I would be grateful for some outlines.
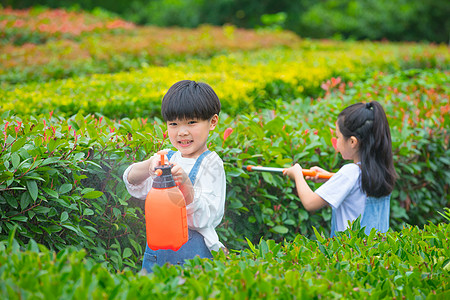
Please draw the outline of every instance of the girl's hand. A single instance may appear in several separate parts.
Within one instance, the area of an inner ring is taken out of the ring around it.
[[[314,177],[306,176],[307,181],[308,180],[311,180],[316,183],[320,183],[325,182],[329,179],[327,178],[319,178],[319,174],[318,174]],[[311,170],[320,173],[318,172],[327,174],[331,173],[317,166],[315,166],[310,168]]]
[[[295,165],[291,167],[284,170],[283,169],[283,174],[294,180],[295,180],[296,176],[301,176],[303,177],[302,171],[302,167],[297,163]]]

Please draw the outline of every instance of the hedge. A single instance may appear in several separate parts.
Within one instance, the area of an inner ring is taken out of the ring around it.
[[[220,27],[204,25],[195,29],[163,28],[152,26],[137,26],[113,16],[105,15],[103,11],[94,11],[93,13],[45,9],[13,10],[0,8],[0,76],[0,82],[17,83],[35,81],[41,82],[56,79],[90,75],[98,73],[111,73],[141,68],[150,65],[166,65],[175,61],[181,61],[191,58],[207,58],[216,55],[241,50],[252,50],[270,48],[277,46],[293,47],[300,42],[300,38],[291,32],[285,31],[276,32],[247,30],[228,25]]]
[[[156,267],[153,274],[135,273],[130,271],[110,272],[103,266],[86,257],[86,252],[69,247],[56,253],[33,241],[29,242],[23,250],[14,239],[14,230],[8,240],[0,242],[0,296],[10,299],[26,299],[68,298],[75,299],[98,298],[125,299],[148,298],[157,299],[180,298],[237,299],[354,298],[359,299],[410,298],[444,299],[450,297],[450,246],[449,242],[450,224],[450,210],[445,211],[447,222],[440,224],[429,223],[422,228],[408,226],[398,232],[389,231],[385,234],[378,234],[373,230],[368,237],[354,222],[351,229],[333,238],[327,240],[316,231],[315,241],[298,234],[292,242],[278,242],[262,239],[256,244],[248,242],[248,249],[225,256],[222,252],[215,255],[214,260],[196,258],[187,262],[183,269],[179,266]]]
[[[221,55],[205,60],[196,59],[164,66],[149,66],[135,71],[112,74],[96,74],[92,76],[53,81],[45,83],[38,82],[12,85],[5,83],[0,91],[0,112],[11,111],[19,115],[37,115],[54,111],[55,114],[69,117],[77,113],[88,114],[99,113],[110,118],[160,117],[160,105],[163,94],[176,81],[187,78],[209,83],[217,92],[223,104],[223,111],[233,115],[240,113],[250,113],[258,108],[272,106],[273,101],[280,97],[287,99],[306,96],[317,97],[324,93],[321,84],[332,77],[339,77],[345,81],[359,81],[371,76],[373,71],[394,72],[400,70],[414,68],[436,68],[445,70],[450,64],[450,55],[447,47],[418,44],[400,44],[332,42],[327,41],[321,42],[303,42],[299,49],[276,48]]]
[[[331,146],[336,116],[346,105],[359,101],[377,100],[385,106],[391,127],[396,168],[400,176],[392,196],[391,227],[398,231],[408,224],[423,226],[429,222],[436,224],[444,220],[437,211],[449,206],[449,86],[450,53],[447,46],[422,44],[293,40],[285,44],[291,35],[240,31],[232,27],[216,28],[207,27],[194,31],[169,29],[180,36],[208,36],[198,49],[185,48],[176,63],[165,55],[165,66],[145,65],[124,73],[135,56],[125,58],[114,74],[85,75],[96,72],[87,61],[77,62],[71,59],[48,65],[48,82],[2,83],[0,93],[0,240],[6,240],[10,232],[16,228],[16,240],[23,248],[32,240],[52,250],[61,251],[73,245],[110,270],[139,270],[144,248],[143,202],[129,197],[121,178],[124,168],[134,161],[142,160],[162,148],[170,147],[159,113],[161,97],[167,88],[177,80],[187,78],[209,82],[218,93],[223,105],[219,128],[211,135],[209,146],[223,158],[227,175],[227,204],[225,217],[218,229],[221,240],[231,249],[239,250],[264,239],[294,241],[298,234],[314,239],[313,225],[326,237],[329,231],[330,210],[325,209],[314,214],[306,212],[295,194],[293,183],[283,177],[270,174],[248,174],[241,169],[243,163],[283,167],[299,162],[305,167],[319,165],[331,171],[337,170],[344,162]],[[98,41],[108,34],[114,39],[124,31],[137,33],[135,42],[142,41],[141,31],[124,28],[108,31],[104,25],[112,16],[93,17],[100,22],[97,29],[62,37],[59,31],[49,34],[42,47],[62,53],[85,38],[92,40],[91,50],[101,50]],[[273,37],[272,44],[286,46],[252,51],[227,52],[232,49],[255,49],[265,37]],[[219,54],[211,36],[228,35],[230,44]],[[77,66],[72,78],[61,80],[58,69],[67,64]],[[12,68],[3,73],[23,81],[25,74]],[[207,59],[186,59],[204,52],[214,56]],[[31,17],[27,26],[37,27]],[[19,49],[26,52],[29,46],[23,45]],[[250,42],[239,45],[244,37]],[[74,13],[82,20],[85,15]]]
[[[422,225],[429,221],[437,223],[443,220],[435,211],[449,205],[448,191],[449,181],[448,84],[449,76],[447,72],[415,70],[393,74],[376,74],[369,80],[358,83],[343,82],[340,78],[332,78],[322,86],[328,90],[323,98],[304,98],[274,101],[274,108],[233,117],[222,114],[219,129],[211,135],[210,148],[218,152],[224,160],[227,177],[227,200],[226,215],[218,230],[221,239],[232,249],[241,249],[248,237],[254,244],[260,237],[280,241],[284,239],[291,240],[299,233],[309,237],[313,236],[312,225],[327,235],[329,231],[330,210],[310,214],[304,210],[294,192],[294,185],[285,178],[268,174],[247,174],[240,168],[244,164],[257,164],[282,167],[298,161],[305,167],[320,165],[332,171],[344,163],[331,147],[330,141],[336,116],[343,107],[356,101],[377,100],[384,105],[388,115],[392,132],[396,167],[400,177],[392,197],[391,226],[398,231],[406,224]],[[4,113],[1,126],[3,139],[0,169],[0,198],[1,212],[0,239],[5,239],[8,232],[17,226],[17,239],[24,245],[31,238],[55,250],[61,250],[70,245],[86,248],[90,255],[116,269],[138,269],[142,257],[145,238],[142,210],[143,202],[130,199],[121,179],[124,168],[132,162],[142,160],[158,150],[170,146],[164,134],[165,128],[161,120],[142,118],[114,120],[98,115],[78,115],[67,118],[52,113],[35,117],[21,117]],[[229,127],[234,131],[225,140],[223,133]]]

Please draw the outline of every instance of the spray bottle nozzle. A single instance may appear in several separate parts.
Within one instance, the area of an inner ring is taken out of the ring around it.
[[[156,176],[161,176],[163,174],[163,170],[160,167],[165,165],[165,155],[169,154],[167,153],[169,152],[165,150],[162,150],[157,152],[157,154],[161,156],[160,162],[160,166],[156,168],[155,173]]]
[[[167,188],[172,187],[176,185],[172,175],[171,172],[172,166],[165,157],[168,153],[169,152],[165,150],[157,151],[157,155],[160,155],[161,157],[160,161],[160,165],[155,167],[155,174],[156,176],[153,181],[152,187],[155,188]],[[167,160],[167,165],[166,163]]]
[[[165,155],[169,154],[168,153],[168,151],[166,150],[160,150],[162,151],[158,151],[157,154],[161,156],[161,160],[160,164],[163,165],[165,165]]]

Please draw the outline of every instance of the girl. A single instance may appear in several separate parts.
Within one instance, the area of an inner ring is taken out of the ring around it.
[[[361,224],[367,234],[374,228],[381,232],[386,232],[389,227],[389,213],[390,195],[393,189],[396,178],[396,174],[393,163],[390,129],[384,110],[378,102],[374,101],[368,103],[358,103],[345,108],[339,115],[336,123],[337,151],[341,153],[342,157],[353,162],[345,165],[330,179],[320,181],[325,183],[313,192],[306,182],[302,174],[302,168],[298,163],[284,171],[284,174],[294,180],[299,197],[305,209],[309,211],[313,211],[328,205],[332,206],[331,237],[335,236],[335,231],[343,231],[349,226],[349,221],[353,221],[361,215]],[[317,172],[328,172],[320,168],[313,167]],[[318,176],[312,180],[319,182]]]

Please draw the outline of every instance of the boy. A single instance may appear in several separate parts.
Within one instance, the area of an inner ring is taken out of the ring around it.
[[[197,255],[203,258],[212,258],[211,251],[218,251],[224,247],[218,238],[215,228],[221,222],[224,212],[226,188],[226,179],[222,161],[216,153],[208,150],[207,145],[207,140],[210,131],[214,130],[218,123],[218,117],[221,106],[219,99],[211,87],[207,84],[188,80],[183,80],[174,84],[163,97],[161,109],[162,115],[167,124],[168,135],[171,143],[178,151],[169,151],[167,158],[173,166],[172,171],[173,178],[185,197],[189,235],[189,240],[178,251],[168,250],[161,250],[153,251],[147,245],[143,261],[143,269],[150,273],[155,264],[162,265],[169,263],[182,265],[185,259],[191,259]],[[133,197],[144,200],[152,185],[155,167],[160,163],[160,156],[156,154],[147,160],[133,164],[127,168],[123,175],[123,179],[129,192]]]

